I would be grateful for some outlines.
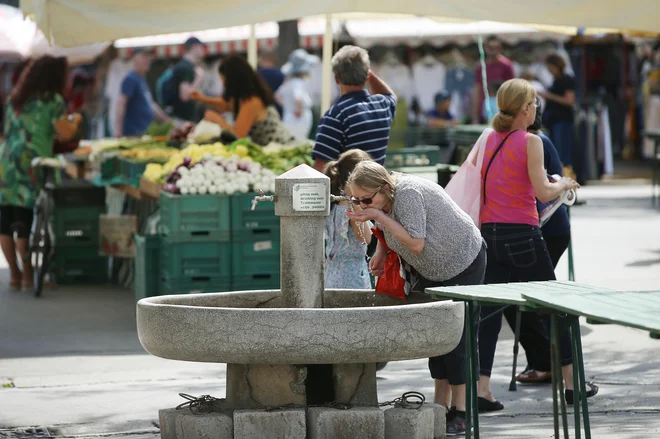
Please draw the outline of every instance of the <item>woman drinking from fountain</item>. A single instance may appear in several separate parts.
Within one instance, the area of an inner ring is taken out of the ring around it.
[[[474,222],[447,194],[441,186],[419,177],[397,173],[390,173],[380,165],[371,161],[362,161],[356,165],[348,181],[352,203],[361,207],[361,211],[347,211],[346,215],[353,221],[375,221],[384,234],[387,246],[405,261],[404,267],[409,265],[412,286],[409,299],[426,301],[431,300],[423,295],[425,288],[454,285],[473,285],[483,283],[486,264],[486,246]],[[465,433],[466,333],[465,327],[459,345],[450,353],[429,359],[429,369],[435,381],[435,402],[452,408],[448,414],[447,433],[452,435]],[[381,276],[384,272],[387,249],[379,242],[376,252],[370,262],[371,273],[375,276]]]

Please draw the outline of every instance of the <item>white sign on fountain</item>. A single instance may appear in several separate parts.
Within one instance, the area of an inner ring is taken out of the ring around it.
[[[327,204],[327,195],[326,197],[327,186],[322,183],[306,183],[304,184],[295,184],[293,187],[293,209],[296,211],[325,211]]]

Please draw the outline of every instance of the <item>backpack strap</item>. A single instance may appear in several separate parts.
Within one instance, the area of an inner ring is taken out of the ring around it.
[[[483,192],[482,194],[483,204],[486,204],[486,181],[489,170],[492,164],[494,159],[497,155],[505,143],[512,134],[519,130],[514,130],[509,133],[502,141],[496,149],[488,164],[488,165],[484,174],[483,183],[482,181]]]

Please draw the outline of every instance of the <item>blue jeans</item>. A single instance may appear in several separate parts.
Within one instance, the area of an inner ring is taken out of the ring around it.
[[[482,225],[481,232],[488,246],[485,284],[555,280],[554,266],[539,227],[522,224],[486,223]],[[550,320],[548,316],[529,312],[522,312],[520,342],[525,350],[530,369],[548,371],[550,363]],[[497,341],[502,323],[502,314],[501,312],[481,322],[479,326],[480,375],[490,376],[492,369]],[[560,336],[561,360],[562,365],[572,364],[572,357],[570,333]],[[503,311],[510,324],[514,324],[517,310],[514,306]],[[499,311],[500,307],[481,307],[481,319]]]
[[[549,126],[550,132],[550,138],[557,150],[561,161],[564,166],[573,166],[574,123],[572,122],[554,122]]]

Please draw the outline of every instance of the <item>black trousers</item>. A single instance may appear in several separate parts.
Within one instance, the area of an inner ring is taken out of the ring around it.
[[[539,227],[521,224],[488,223],[482,225],[482,234],[488,245],[488,263],[485,279],[485,284],[498,283],[556,280],[554,266]],[[522,312],[521,317],[520,343],[525,350],[529,367],[538,370],[548,370],[551,363],[550,350],[550,317],[536,313]],[[480,374],[487,376],[491,374],[496,346],[502,322],[502,313],[498,313],[480,323],[479,332]],[[562,365],[572,364],[572,356],[570,340],[570,333],[560,336],[561,358]],[[504,314],[509,324],[515,327],[517,307],[510,307],[504,310]],[[481,307],[481,319],[497,312],[501,307]]]
[[[432,378],[442,380],[447,379],[450,385],[461,385],[466,383],[466,349],[467,327],[464,325],[462,337],[454,350],[447,354],[435,357],[429,358],[429,368]],[[487,264],[486,258],[487,256],[486,243],[483,241],[481,250],[470,266],[461,273],[453,278],[442,282],[433,282],[420,277],[413,287],[411,295],[416,294],[423,293],[426,288],[457,285],[478,285],[483,283]],[[479,314],[479,307],[475,307],[473,318],[475,325],[478,320]],[[478,325],[473,329],[477,331]]]
[[[543,337],[548,340],[542,344],[543,350],[550,342],[550,320],[548,315],[541,315],[543,327],[534,322],[536,318],[530,319],[529,313],[521,313],[521,333],[532,334],[534,338],[539,337]],[[542,371],[551,371],[551,356],[543,352],[539,351],[539,346],[534,344],[535,340],[525,341],[526,346],[525,350],[527,361],[527,369],[532,369]],[[570,235],[549,236],[543,235],[552,263],[554,269],[556,269],[557,264],[568,247],[570,240]],[[506,309],[504,314],[508,324],[515,332],[515,324],[516,312]]]

